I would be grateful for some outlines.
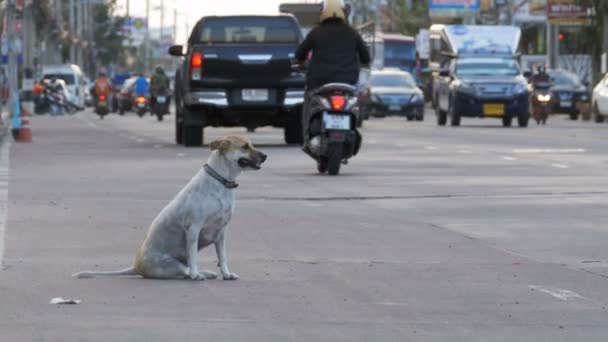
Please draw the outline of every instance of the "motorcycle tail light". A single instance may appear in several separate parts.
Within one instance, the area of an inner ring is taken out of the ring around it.
[[[145,97],[137,97],[136,101],[139,103],[145,103]]]
[[[106,98],[105,95],[100,95],[99,98],[100,101],[105,101]]]
[[[343,110],[346,104],[346,97],[341,95],[333,95],[335,96],[330,96],[330,100],[332,109],[335,110]]]

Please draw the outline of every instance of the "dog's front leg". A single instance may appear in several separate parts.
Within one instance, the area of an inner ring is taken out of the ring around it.
[[[218,267],[219,265],[224,280],[236,280],[240,277],[238,275],[229,271],[225,245],[225,236],[226,232],[224,231],[215,243],[215,246],[218,259]]]
[[[201,224],[191,224],[186,234],[186,237],[188,261],[189,275],[192,280],[206,280],[205,274],[199,273],[198,264],[198,241],[202,226],[202,222]]]

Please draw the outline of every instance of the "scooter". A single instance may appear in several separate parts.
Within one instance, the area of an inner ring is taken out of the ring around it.
[[[331,175],[338,175],[342,164],[347,164],[349,159],[357,154],[360,149],[362,142],[362,134],[356,129],[359,121],[358,112],[354,110],[358,102],[357,89],[352,85],[340,83],[330,83],[318,89],[312,93],[308,107],[309,131],[309,143],[303,150],[317,161],[317,168],[320,173],[327,173]]]
[[[148,99],[144,96],[136,96],[135,99],[135,109],[137,114],[140,118],[143,117],[148,110]]]
[[[169,95],[167,91],[162,91],[155,95],[155,100],[153,105],[151,109],[152,113],[157,116],[158,121],[163,121],[163,117],[165,114],[169,114],[169,109],[170,99]]]
[[[98,98],[97,102],[95,106],[95,113],[97,113],[100,117],[100,119],[104,119],[105,115],[109,114],[110,109],[108,104],[108,100],[106,96],[104,95],[99,95]]]
[[[533,94],[533,117],[537,123],[545,125],[549,114],[551,109],[552,95],[549,89],[536,89]]]

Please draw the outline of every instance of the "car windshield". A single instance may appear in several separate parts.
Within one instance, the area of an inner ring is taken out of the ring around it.
[[[548,72],[549,75],[553,83],[553,85],[562,86],[577,87],[581,86],[581,82],[579,78],[575,75],[570,73],[562,72]]]
[[[415,83],[412,77],[408,74],[377,74],[371,76],[370,82],[371,86],[378,87],[390,87],[411,88],[416,87]]]
[[[66,74],[45,74],[44,77],[46,79],[50,79],[48,80],[55,78],[64,80],[67,85],[74,85],[75,83],[75,79],[74,75]]]
[[[415,61],[416,57],[416,46],[414,42],[389,41],[385,41],[384,54],[384,59],[390,60]]]
[[[292,19],[278,17],[274,18],[270,17],[252,18],[227,17],[209,19],[205,22],[204,27],[201,32],[200,42],[210,44],[232,44],[245,43],[249,44],[262,43],[266,44],[270,43],[279,44],[297,44],[299,40],[297,29],[293,24]]]
[[[515,76],[520,73],[519,68],[515,62],[511,61],[487,61],[473,62],[467,61],[457,63],[456,68],[456,74],[459,76]]]

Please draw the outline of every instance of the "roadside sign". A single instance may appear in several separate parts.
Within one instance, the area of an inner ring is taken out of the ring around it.
[[[436,11],[446,11],[444,10],[453,11],[478,11],[480,8],[480,0],[430,0],[429,4],[429,8],[431,12]]]
[[[419,55],[420,59],[429,59],[430,57],[430,31],[426,29],[421,29],[417,35],[416,38],[416,43],[417,51]]]
[[[585,25],[589,23],[589,13],[592,6],[591,2],[588,0],[547,0],[547,19],[549,24],[570,25]]]

